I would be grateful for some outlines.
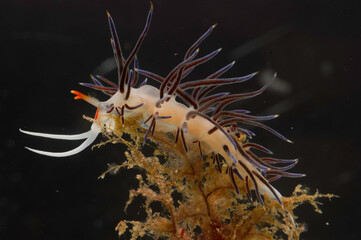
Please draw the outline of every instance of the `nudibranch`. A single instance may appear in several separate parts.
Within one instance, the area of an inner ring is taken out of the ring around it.
[[[224,158],[228,166],[226,171],[236,191],[239,192],[235,177],[239,178],[244,181],[250,198],[253,189],[259,202],[264,206],[264,202],[261,195],[267,195],[276,200],[282,205],[281,194],[269,183],[282,177],[300,177],[305,175],[286,172],[297,164],[297,159],[278,159],[270,157],[259,157],[251,151],[256,150],[271,154],[273,153],[266,148],[250,141],[255,134],[251,131],[243,128],[239,125],[249,125],[261,128],[288,142],[292,142],[276,131],[260,122],[276,118],[279,115],[259,116],[252,116],[248,110],[225,110],[226,106],[237,101],[257,96],[266,90],[268,84],[256,91],[244,93],[232,93],[228,92],[212,93],[219,85],[242,83],[255,76],[257,72],[245,76],[228,78],[220,77],[233,66],[235,62],[229,64],[211,74],[203,79],[184,82],[183,80],[199,65],[204,63],[216,56],[221,49],[216,50],[202,57],[197,57],[199,53],[199,46],[211,33],[216,25],[211,26],[186,52],[182,61],[170,71],[166,78],[139,68],[137,53],[149,29],[153,13],[153,6],[151,6],[144,29],[128,58],[124,57],[112,17],[107,12],[111,36],[110,40],[118,70],[118,83],[116,84],[101,76],[91,76],[93,83],[82,83],[80,84],[102,92],[111,97],[106,101],[102,102],[94,98],[83,94],[77,91],[70,91],[76,95],[74,99],[82,99],[97,108],[93,122],[89,131],[81,134],[69,135],[59,135],[25,131],[20,129],[23,133],[41,137],[64,140],[75,140],[86,139],[83,143],[75,149],[64,152],[49,152],[26,147],[27,149],[36,153],[52,157],[67,157],[81,152],[94,142],[99,133],[103,131],[115,131],[114,119],[120,119],[124,126],[130,119],[140,119],[139,126],[146,129],[144,141],[160,132],[170,132],[174,133],[176,143],[182,144],[184,151],[188,153],[188,143],[197,141],[202,154],[212,154],[214,159],[219,164],[220,156]],[[158,88],[146,83],[148,78],[154,80],[160,84]],[[239,136],[245,136],[247,141],[238,141]],[[140,76],[146,77],[144,81],[138,83]],[[286,166],[277,166],[281,163]]]

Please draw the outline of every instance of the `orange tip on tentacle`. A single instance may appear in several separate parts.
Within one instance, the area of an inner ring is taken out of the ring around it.
[[[99,105],[99,101],[95,98],[85,95],[84,94],[74,90],[71,90],[71,93],[77,95],[73,98],[76,99],[81,99],[87,102],[96,107],[100,106]]]

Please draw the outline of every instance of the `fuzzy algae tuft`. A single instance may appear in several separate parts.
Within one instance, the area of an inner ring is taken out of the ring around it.
[[[109,173],[115,173],[121,168],[142,168],[145,172],[145,178],[140,174],[136,177],[140,183],[137,189],[130,190],[129,197],[125,210],[133,201],[138,196],[145,198],[144,207],[147,215],[144,221],[121,220],[115,228],[120,236],[128,232],[133,240],[145,237],[153,239],[242,239],[246,240],[257,239],[299,239],[300,234],[305,231],[304,225],[296,222],[297,218],[294,214],[294,209],[304,203],[311,203],[316,211],[320,213],[318,198],[332,198],[333,194],[309,194],[307,190],[298,184],[291,196],[282,198],[283,207],[275,200],[265,197],[265,207],[255,201],[249,199],[244,181],[236,179],[240,192],[239,196],[235,191],[231,182],[225,172],[226,163],[222,168],[223,173],[220,173],[216,165],[212,163],[212,156],[201,156],[197,143],[190,145],[188,154],[184,151],[180,144],[174,144],[174,134],[158,134],[146,143],[154,147],[153,157],[146,157],[142,151],[142,143],[145,131],[137,123],[138,119],[134,119],[134,123],[123,124],[114,118],[117,127],[110,133],[104,129],[103,134],[108,140],[93,147],[99,147],[108,143],[123,143],[129,148],[125,153],[126,161],[120,165],[112,166],[99,177],[103,178]],[[161,211],[154,211],[150,205],[155,202],[161,203]],[[246,141],[246,138],[241,136],[237,141]],[[130,136],[125,139],[124,132]]]

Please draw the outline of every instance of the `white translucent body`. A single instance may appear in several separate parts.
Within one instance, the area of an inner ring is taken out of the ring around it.
[[[143,103],[142,107],[132,110],[127,110],[124,115],[125,123],[129,119],[141,117],[144,121],[152,115],[165,116],[171,116],[170,118],[164,119],[156,119],[155,135],[159,132],[174,132],[181,128],[186,122],[187,128],[185,135],[186,143],[198,139],[204,147],[202,148],[205,154],[216,153],[221,154],[230,166],[234,164],[234,160],[225,151],[223,147],[225,145],[228,147],[229,151],[236,159],[242,161],[250,170],[258,171],[255,166],[242,156],[242,155],[234,146],[227,136],[222,131],[218,130],[209,135],[208,132],[215,125],[203,117],[197,116],[188,120],[186,118],[187,112],[195,110],[191,107],[188,107],[172,98],[167,102],[163,103],[160,107],[156,107],[156,103],[159,99],[159,89],[149,85],[145,85],[139,88],[132,88],[130,96],[128,100],[124,101],[124,94],[117,92],[107,102],[100,102],[93,98],[84,99],[99,109],[97,118],[93,123],[90,130],[85,133],[73,135],[63,135],[39,133],[20,130],[24,133],[31,135],[48,138],[66,140],[73,140],[86,139],[80,146],[72,150],[64,152],[48,152],[25,147],[29,150],[39,154],[54,157],[65,157],[77,154],[89,146],[93,142],[104,126],[109,131],[114,130],[115,125],[110,117],[111,114],[115,117],[119,116],[116,112],[106,113],[110,104],[120,108],[126,104],[129,106],[136,106]],[[274,199],[273,194],[265,184],[257,178],[255,178],[261,194],[265,194]],[[248,174],[240,164],[235,164],[238,171],[244,180]],[[275,193],[281,198],[281,194],[274,188]]]

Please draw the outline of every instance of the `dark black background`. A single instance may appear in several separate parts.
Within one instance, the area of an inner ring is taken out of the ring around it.
[[[296,143],[288,144],[261,130],[255,130],[257,134],[255,141],[272,149],[278,157],[288,158],[299,157],[300,162],[293,171],[306,173],[307,177],[300,179],[282,179],[274,185],[285,195],[289,195],[298,183],[309,186],[311,192],[334,193],[341,197],[330,201],[323,201],[323,215],[315,213],[310,206],[301,207],[296,213],[300,216],[300,221],[307,222],[308,230],[301,239],[358,239],[360,208],[360,143],[359,139],[360,103],[360,54],[361,34],[358,8],[355,1],[282,1],[278,0],[246,1],[173,1],[155,0],[152,26],[139,54],[142,68],[164,75],[179,62],[188,47],[212,24],[218,23],[217,28],[201,47],[202,55],[223,46],[223,51],[213,60],[195,71],[193,79],[205,76],[235,59],[237,63],[227,76],[238,76],[261,70],[261,75],[249,82],[233,86],[230,90],[235,92],[256,90],[277,70],[280,80],[274,83],[266,93],[251,100],[240,103],[233,107],[246,108],[257,114],[281,113],[280,117],[268,124],[291,138]],[[89,81],[89,73],[103,74],[99,65],[112,56],[105,10],[109,10],[115,21],[125,54],[129,52],[143,28],[149,4],[146,0],[86,1],[40,1],[1,0],[0,5],[0,55],[1,61],[0,110],[1,114],[0,187],[0,239],[118,239],[114,228],[118,221],[127,217],[133,218],[138,208],[124,214],[123,209],[130,188],[136,184],[133,179],[134,171],[123,171],[102,181],[96,179],[107,167],[107,163],[118,163],[122,161],[124,148],[119,145],[109,145],[93,151],[89,149],[73,157],[58,159],[41,156],[24,150],[25,145],[40,149],[61,151],[75,147],[78,143],[38,139],[20,134],[17,129],[68,134],[88,131],[90,124],[81,118],[83,114],[93,117],[95,109],[86,103],[74,100],[69,91],[75,89],[90,93],[102,99],[106,98],[76,84]],[[105,75],[114,79],[114,71]]]

